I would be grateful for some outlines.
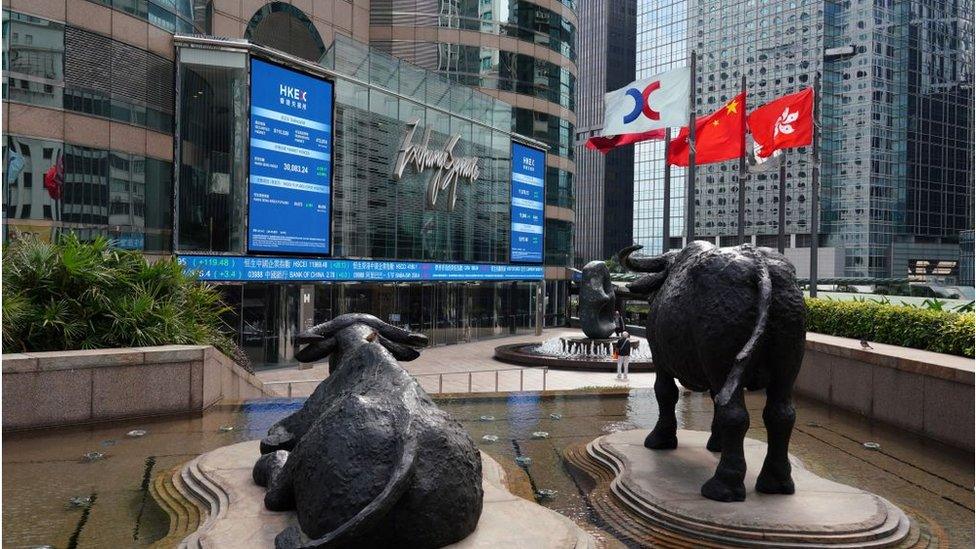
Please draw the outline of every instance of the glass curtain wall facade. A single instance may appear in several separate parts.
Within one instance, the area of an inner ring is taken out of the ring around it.
[[[973,2],[761,1],[690,0],[685,2],[638,1],[638,78],[687,64],[692,48],[697,56],[696,102],[698,115],[711,112],[740,91],[742,74],[747,78],[748,110],[813,84],[816,74],[821,73],[821,216],[820,245],[842,248],[844,277],[901,277],[906,266],[892,264],[892,246],[897,240],[929,243],[932,237],[954,244],[960,230],[972,227],[972,126]],[[775,163],[768,171],[754,170],[746,176],[745,235],[760,245],[775,246],[779,208],[786,207],[786,232],[796,247],[810,246],[810,183],[813,158],[811,147],[786,151],[786,205],[778,204],[779,180]],[[736,244],[738,207],[738,160],[699,166],[696,184],[696,236],[723,245]],[[662,250],[661,214],[664,145],[658,142],[637,145],[635,163],[635,240],[653,252]],[[672,168],[671,247],[679,247],[684,230],[684,170]],[[853,45],[853,56],[824,59],[824,49]],[[961,174],[971,174],[962,185]]]
[[[512,114],[510,106],[438,75],[339,36],[318,65],[335,73],[334,162],[332,201],[332,257],[432,262],[454,264],[508,264],[510,239]],[[293,362],[293,336],[306,327],[347,312],[368,312],[391,323],[427,334],[434,344],[448,344],[525,332],[536,327],[537,288],[543,281],[395,282],[226,283],[221,287],[235,311],[228,321],[240,334],[240,342],[258,368]],[[180,106],[180,177],[177,187],[177,254],[188,257],[196,254],[246,256],[246,166],[247,52],[181,47],[179,70]],[[457,157],[477,157],[480,173],[476,182],[458,181],[456,206],[450,210],[442,199],[433,208],[425,202],[432,170],[418,174],[409,166],[399,181],[392,178],[393,165],[410,123],[417,123],[418,133],[431,129],[430,147],[436,150],[453,136],[460,137],[452,152]],[[565,283],[551,285],[544,322],[563,322]],[[571,240],[571,224],[546,233],[546,249]],[[311,315],[302,312],[305,295],[311,296]]]
[[[920,243],[936,241],[943,244],[952,244],[956,238],[963,239],[965,231],[970,239],[969,272],[972,268],[971,242],[974,219],[973,181],[976,134],[973,84],[974,66],[973,21],[974,7],[973,1],[912,2],[909,15],[907,77],[909,122],[908,129],[908,166],[906,176],[906,203],[908,231]],[[896,272],[904,266],[893,264],[892,271]],[[972,286],[972,274],[964,278]]]
[[[636,51],[636,79],[645,78],[656,74],[687,65],[690,58],[690,51],[688,31],[691,27],[689,0],[637,0]],[[660,253],[664,249],[663,234],[663,192],[665,145],[659,141],[649,141],[634,145],[633,242],[645,247],[645,253],[652,254]],[[671,247],[680,247],[681,237],[684,233],[685,188],[687,183],[684,168],[671,167],[670,217],[670,236],[677,239]]]
[[[815,1],[781,2],[690,0],[686,2],[643,1],[639,2],[638,78],[689,64],[692,49],[697,56],[696,107],[698,116],[710,113],[740,92],[742,75],[746,76],[748,109],[812,85],[822,49],[821,13]],[[725,246],[737,244],[740,173],[737,160],[698,166],[696,177],[696,237]],[[635,162],[635,240],[657,253],[664,249],[662,232],[664,161],[664,142],[638,144]],[[780,205],[778,199],[780,181],[775,165],[769,170],[748,174],[741,182],[746,185],[745,233],[750,240],[754,234],[759,245],[775,245]],[[786,152],[786,234],[805,235],[809,243],[809,188],[812,152],[808,146]],[[685,230],[686,169],[672,166],[671,183],[669,248],[680,248]],[[800,235],[798,245],[805,240]]]
[[[576,156],[577,182],[580,191],[576,209],[575,264],[578,269],[591,260],[606,259],[633,242],[632,232],[633,204],[633,189],[634,149],[631,145],[615,149],[606,154],[586,149],[585,142],[589,137],[602,133],[605,94],[626,85],[635,79],[635,48],[636,0],[613,0],[609,1],[582,1],[580,7],[581,30],[578,63],[583,77],[577,90],[579,97]]]
[[[370,4],[370,43],[378,49],[445,76],[449,81],[467,85],[511,103],[511,130],[549,145],[549,156],[546,177],[547,205],[572,210],[574,205],[575,154],[574,150],[577,73],[577,32],[576,3],[568,0],[544,4],[525,0],[373,0]],[[546,218],[547,243],[545,264],[562,267],[571,266],[573,259],[572,230],[567,238],[550,239],[549,234],[563,234],[572,212],[568,210],[562,218]],[[562,247],[551,249],[549,242]]]
[[[245,283],[221,281],[236,309],[230,321],[259,363],[289,362],[294,333],[329,311],[351,311],[365,303],[382,313],[381,298],[353,298],[354,290],[383,296],[392,287],[399,303],[423,303],[432,317],[412,317],[413,311],[390,313],[389,322],[423,326],[439,344],[534,328],[541,311],[546,324],[563,323],[568,280],[543,280],[541,265],[509,265],[511,145],[517,121],[553,146],[546,172],[545,204],[565,211],[546,226],[547,261],[568,266],[572,259],[573,176],[569,136],[573,104],[575,28],[571,3],[554,1],[547,11],[526,3],[511,13],[511,25],[491,35],[523,44],[522,48],[490,46],[507,68],[481,89],[492,94],[514,94],[530,103],[520,110],[461,84],[460,75],[452,80],[366,48],[341,34],[369,40],[368,5],[356,0],[352,20],[330,9],[310,14],[284,2],[239,2],[239,9],[213,11],[211,0],[76,0],[113,21],[109,33],[97,22],[79,19],[72,0],[64,0],[66,21],[40,18],[31,6],[2,12],[4,112],[8,121],[2,140],[4,241],[29,232],[46,241],[68,230],[86,239],[106,235],[120,247],[157,255],[238,257],[247,255],[249,52],[273,48],[275,39],[283,41],[285,53],[309,60],[315,67],[344,76],[335,78],[332,256],[341,262],[389,260],[418,263],[487,266],[486,280],[500,268],[509,280],[407,283]],[[460,135],[453,153],[479,158],[478,182],[460,181],[455,211],[426,207],[423,198],[433,171],[417,174],[409,166],[401,181],[394,181],[392,165],[408,121],[432,130],[431,148],[438,150],[449,136]],[[211,40],[212,26],[239,29],[228,47],[181,48],[181,39]],[[321,308],[305,314],[300,304],[306,292],[320,296]],[[46,173],[58,174],[59,184],[44,186]],[[38,4],[37,11],[47,14],[58,1]],[[537,289],[542,286],[547,296],[537,308]],[[536,100],[547,107],[533,112]]]
[[[891,274],[891,246],[895,235],[906,231],[906,195],[908,104],[906,63],[907,59],[909,2],[886,2],[875,5],[845,5],[825,1],[826,47],[853,45],[856,51],[851,58],[825,62],[822,91],[824,123],[822,165],[823,226],[827,243],[844,249],[845,275],[884,277]]]
[[[171,251],[171,220],[172,168],[171,162],[120,151],[5,133],[2,145],[5,173],[4,186],[4,239],[26,232],[47,240],[66,229],[88,238],[103,236],[115,239],[120,247],[153,252]],[[6,101],[84,114],[159,131],[173,131],[173,63],[158,56],[86,30],[6,9],[3,14],[3,90]],[[44,187],[44,174],[58,165],[59,158],[63,167],[63,184],[57,188]]]
[[[308,325],[319,324],[342,314],[365,311],[392,324],[426,335],[431,345],[449,345],[512,335],[524,335],[534,332],[536,282],[483,282],[463,283],[357,283],[300,285],[290,284],[238,284],[221,286],[223,297],[234,312],[226,319],[240,335],[240,344],[252,362],[259,368],[273,367],[279,364],[287,365],[294,350],[290,337],[300,330],[300,319],[294,312],[300,308],[300,297],[303,289],[309,290],[314,306],[313,316],[307,320]],[[547,312],[547,322],[562,321],[561,313]]]

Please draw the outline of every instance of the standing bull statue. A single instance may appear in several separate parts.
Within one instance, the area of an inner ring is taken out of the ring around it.
[[[580,287],[579,305],[581,328],[588,339],[608,339],[614,331],[615,325],[613,316],[615,303],[615,294],[614,287],[611,281],[609,269],[604,261],[596,260],[586,264],[582,271],[582,281]]]
[[[628,247],[619,253],[621,264],[631,271],[649,273],[627,286],[633,293],[648,296],[650,307],[647,332],[657,375],[654,390],[661,415],[643,444],[648,448],[658,450],[677,448],[675,405],[679,395],[675,380],[693,391],[709,391],[715,404],[708,449],[722,454],[715,474],[701,487],[701,495],[717,501],[741,501],[745,500],[743,439],[750,424],[742,390],[767,389],[763,420],[768,433],[768,451],[756,484],[756,492],[791,495],[794,490],[787,450],[795,419],[791,392],[802,361],[805,342],[805,305],[795,277],[795,269],[783,256],[770,249],[746,245],[721,249],[708,242],[696,241],[679,251],[671,251],[655,257],[630,257],[640,246]]]
[[[319,385],[300,410],[274,425],[261,443],[262,455],[251,472],[256,484],[266,487],[265,506],[272,511],[295,510],[300,527],[289,527],[276,536],[276,547],[396,547],[435,548],[461,541],[476,529],[482,510],[483,495],[481,454],[460,424],[436,406],[414,378],[398,365],[397,360],[412,360],[420,354],[413,348],[426,344],[426,338],[389,325],[369,314],[345,314],[299,335],[299,342],[310,343],[295,355],[300,362],[318,361],[332,355],[336,366],[332,374]]]

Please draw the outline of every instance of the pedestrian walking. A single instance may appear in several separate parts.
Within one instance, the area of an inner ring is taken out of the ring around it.
[[[617,380],[628,381],[629,364],[630,362],[631,344],[628,332],[623,331],[616,345],[617,349]]]

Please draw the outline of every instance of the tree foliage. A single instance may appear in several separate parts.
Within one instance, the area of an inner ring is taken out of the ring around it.
[[[174,258],[165,258],[151,263],[139,252],[111,248],[109,239],[99,238],[92,242],[81,242],[74,233],[66,233],[54,242],[44,242],[30,237],[20,238],[4,247],[2,260],[3,266],[2,336],[5,352],[17,352],[112,348],[180,344],[213,345],[247,367],[244,355],[229,336],[221,315],[228,311],[215,288],[186,273]]]

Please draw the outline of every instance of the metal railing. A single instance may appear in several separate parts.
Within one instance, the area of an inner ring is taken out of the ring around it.
[[[474,374],[494,373],[494,392],[500,392],[500,373],[519,371],[519,392],[525,391],[525,371],[536,371],[542,373],[542,392],[547,389],[548,366],[541,368],[507,368],[464,371],[411,374],[419,383],[421,378],[438,377],[436,394],[444,393],[444,376],[467,376],[467,391],[450,391],[471,393],[478,392],[473,390],[473,382]],[[287,398],[292,398],[294,394],[293,388],[295,384],[310,383],[319,384],[323,379],[303,379],[301,380],[290,380],[268,381],[262,384],[267,387],[287,385]]]
[[[420,378],[437,376],[438,380],[438,389],[435,394],[444,393],[443,388],[444,376],[460,376],[467,375],[467,393],[473,393],[473,374],[484,373],[494,373],[494,392],[499,392],[500,384],[499,379],[499,373],[504,372],[519,371],[519,387],[518,391],[524,391],[526,370],[542,372],[542,390],[545,391],[547,386],[547,381],[548,367],[542,368],[514,368],[492,369],[451,372],[447,372],[416,374],[410,374],[419,382]]]

